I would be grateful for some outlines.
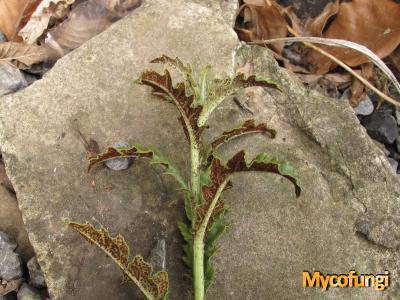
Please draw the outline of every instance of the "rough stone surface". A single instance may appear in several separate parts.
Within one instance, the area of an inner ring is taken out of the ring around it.
[[[2,232],[0,232],[0,249],[8,249],[15,250],[15,249],[17,246],[15,242],[11,241],[9,237],[6,233]]]
[[[395,118],[390,114],[383,112],[377,112],[363,119],[363,124],[367,130],[368,134],[373,138],[382,143],[386,144],[390,144],[394,142],[399,135],[399,132]]]
[[[165,232],[167,260],[166,264],[171,280],[170,299],[189,299],[190,288],[181,259],[181,239],[176,229],[176,221],[182,218],[181,197],[172,179],[162,175],[160,169],[138,160],[132,168],[122,172],[112,172],[103,167],[90,174],[86,174],[85,151],[70,129],[71,121],[79,119],[83,135],[98,141],[103,148],[118,140],[156,145],[181,169],[184,176],[188,175],[188,148],[174,107],[151,96],[148,88],[131,84],[142,69],[150,67],[146,62],[161,54],[176,55],[187,61],[213,65],[216,73],[233,73],[235,68],[250,62],[258,73],[271,77],[282,86],[283,93],[256,88],[242,91],[238,97],[254,114],[241,110],[232,99],[227,99],[214,115],[205,136],[209,139],[249,118],[265,121],[279,132],[275,140],[256,135],[232,141],[229,147],[221,147],[220,154],[223,159],[246,147],[250,156],[265,150],[295,165],[304,194],[298,199],[294,198],[292,186],[288,182],[270,174],[245,174],[232,179],[234,186],[223,195],[231,207],[227,216],[230,227],[219,243],[220,249],[214,260],[218,271],[216,283],[211,287],[208,299],[388,299],[399,299],[398,232],[396,222],[388,224],[389,231],[373,230],[389,217],[398,220],[400,208],[400,184],[384,154],[369,138],[348,104],[335,101],[304,89],[299,81],[278,67],[267,50],[255,47],[238,50],[238,43],[231,27],[235,10],[219,10],[207,0],[204,4],[181,0],[149,0],[131,15],[64,58],[42,79],[20,93],[4,97],[0,103],[1,136],[0,140],[10,178],[17,192],[27,228],[44,272],[52,299],[123,299],[140,299],[132,285],[122,285],[120,272],[106,256],[63,225],[62,220],[90,221],[125,235],[134,252],[148,257],[161,232]],[[388,269],[392,274],[391,287],[383,293],[370,289],[302,289],[301,278],[303,270],[318,270],[325,273],[346,273],[354,269],[359,273],[381,273]],[[365,220],[371,224],[366,231],[357,230],[356,223]]]
[[[28,285],[29,284],[24,283],[21,287],[17,294],[17,300],[42,300],[42,298],[36,289],[33,288]]]
[[[397,173],[398,163],[399,162],[395,159],[389,157],[388,160],[393,169],[395,173]]]
[[[29,271],[29,283],[33,286],[38,288],[42,288],[46,286],[45,278],[43,273],[37,260],[36,256],[34,256],[28,261],[27,266],[27,267]]]
[[[0,249],[0,278],[6,280],[10,280],[14,279],[19,278],[22,276],[22,268],[20,259],[18,254],[14,252],[13,251],[12,249],[8,248],[3,248],[5,249]]]
[[[16,251],[20,256],[25,263],[32,257],[34,253],[27,234],[18,205],[17,201],[13,195],[4,187],[0,185],[0,231],[4,232],[9,236],[11,240],[15,241],[17,245]]]
[[[165,239],[161,238],[161,239],[157,240],[155,247],[151,250],[148,260],[151,264],[152,265],[155,272],[161,271],[162,270],[166,270],[166,243]]]
[[[6,64],[2,64],[1,66],[0,64],[0,96],[8,94],[16,91],[22,88],[27,86],[27,82],[20,70],[17,69],[11,66]]]

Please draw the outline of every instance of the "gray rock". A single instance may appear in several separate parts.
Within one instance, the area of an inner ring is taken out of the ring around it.
[[[367,116],[373,113],[374,109],[374,106],[372,101],[368,95],[367,93],[363,98],[362,100],[357,107],[354,108],[354,113],[355,111],[356,115],[363,116]]]
[[[400,126],[400,109],[396,107],[395,110],[394,115],[396,119],[398,125]]]
[[[30,277],[29,283],[33,286],[38,288],[42,288],[46,286],[45,278],[43,273],[37,260],[37,256],[33,256],[28,262],[27,265],[29,272],[29,279]]]
[[[24,77],[20,70],[16,68],[6,64],[2,64],[1,66],[0,64],[0,96],[12,93],[27,86],[27,82]]]
[[[0,251],[1,249],[5,249],[7,248],[11,250],[16,250],[14,249],[18,246],[17,245],[16,243],[11,241],[9,237],[6,233],[0,231]]]
[[[85,150],[69,129],[70,120],[79,119],[82,129],[105,147],[117,140],[158,146],[186,178],[190,167],[188,161],[188,146],[173,106],[151,96],[149,88],[131,84],[141,70],[151,67],[147,62],[163,53],[202,65],[211,64],[217,74],[230,74],[250,60],[258,75],[270,77],[282,87],[283,92],[258,88],[243,90],[248,105],[258,122],[266,122],[279,133],[273,141],[261,135],[254,135],[235,140],[221,149],[219,154],[224,161],[241,149],[246,149],[250,158],[263,151],[288,161],[295,166],[303,194],[295,200],[292,185],[271,174],[244,174],[233,178],[233,187],[224,193],[224,198],[230,207],[226,222],[231,225],[218,244],[219,250],[213,259],[217,273],[216,282],[210,288],[208,299],[378,299],[400,299],[400,277],[392,276],[390,287],[383,293],[369,288],[330,289],[326,291],[299,288],[302,271],[319,269],[327,273],[356,271],[368,273],[379,273],[387,269],[396,274],[400,273],[398,245],[399,239],[395,226],[380,240],[371,230],[365,231],[365,237],[356,233],[355,223],[361,218],[369,220],[365,212],[374,212],[375,218],[398,217],[400,209],[400,185],[385,156],[367,135],[348,103],[327,98],[306,89],[285,70],[280,68],[267,49],[240,45],[232,28],[235,9],[225,10],[209,8],[205,4],[218,5],[227,1],[201,1],[197,4],[187,0],[146,0],[143,6],[75,51],[59,60],[43,79],[19,93],[4,97],[0,103],[0,140],[9,176],[18,194],[18,200],[30,238],[41,261],[52,300],[141,299],[134,285],[121,285],[120,270],[99,250],[85,241],[60,221],[67,218],[81,222],[96,220],[114,232],[122,232],[135,253],[149,254],[158,233],[166,230],[166,262],[170,278],[170,299],[185,299],[191,289],[181,257],[181,239],[176,228],[176,220],[184,220],[178,186],[169,176],[162,175],[158,166],[151,167],[144,161],[139,161],[125,172],[113,172],[105,168],[99,168],[89,175],[85,171]],[[212,140],[220,133],[247,119],[248,115],[240,112],[234,101],[227,99],[210,121],[205,140]]]
[[[27,85],[30,85],[39,79],[35,76],[29,73],[25,72],[23,72],[24,77],[27,83]]]
[[[5,42],[7,42],[7,39],[5,35],[0,31],[0,43]]]
[[[16,250],[15,250],[20,256],[24,262],[28,261],[34,254],[34,252],[31,245],[22,219],[21,212],[18,206],[18,204],[15,198],[4,186],[0,186],[0,230],[5,233],[15,241],[18,246]]]
[[[390,144],[394,142],[399,135],[399,131],[397,125],[397,123],[393,116],[383,112],[378,112],[366,117],[362,121],[362,123],[366,129],[371,138],[376,139],[376,140],[385,144]]]
[[[398,161],[395,159],[389,157],[388,160],[393,169],[395,173],[397,173],[398,165]]]
[[[42,300],[42,298],[38,292],[37,290],[25,283],[21,286],[21,287],[17,294],[17,299],[20,300]]]
[[[380,245],[386,247],[390,249],[399,249],[400,245],[400,218],[392,216],[377,216],[373,214],[368,214],[361,218],[356,222],[356,230],[364,235],[375,244]]]
[[[22,275],[22,268],[20,259],[18,254],[14,252],[9,248],[3,248],[5,249],[0,249],[0,278],[6,280],[10,280],[20,278]]]
[[[105,162],[105,165],[110,169],[115,171],[119,171],[123,170],[128,169],[133,162],[133,159],[131,158],[114,158],[116,159],[112,159]],[[130,144],[124,141],[119,141],[112,146],[115,147],[126,147],[130,146]]]
[[[399,152],[400,152],[400,138],[399,136],[396,140],[396,147]]]
[[[157,240],[157,242],[155,246],[151,251],[149,258],[148,258],[152,266],[154,271],[157,272],[162,270],[166,270],[166,240],[161,238]]]

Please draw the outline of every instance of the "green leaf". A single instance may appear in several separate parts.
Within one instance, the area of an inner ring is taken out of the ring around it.
[[[208,245],[212,245],[222,236],[228,226],[223,223],[224,216],[226,210],[222,210],[217,216],[214,216],[213,220],[210,221],[210,223],[209,227],[207,231],[205,244]]]
[[[192,87],[195,96],[193,101],[192,106],[193,107],[203,106],[206,102],[208,94],[208,85],[207,76],[210,70],[211,70],[211,66],[208,66],[202,70],[200,74],[200,76],[198,82],[195,79],[193,83],[192,82]]]
[[[88,223],[82,224],[70,221],[66,221],[66,223],[88,241],[97,246],[109,256],[121,269],[127,277],[138,286],[147,299],[155,300],[158,299],[164,299],[168,293],[169,284],[168,275],[164,270],[152,275],[152,266],[144,260],[142,256],[138,255],[135,256],[131,259],[129,259],[129,248],[123,236],[119,234],[114,237],[111,236],[108,231],[103,228],[97,229],[92,225]]]
[[[135,145],[131,147],[109,147],[105,152],[89,157],[88,172],[95,166],[102,162],[115,158],[128,157],[135,157],[146,158],[150,160],[152,164],[159,164],[166,168],[165,173],[173,176],[184,190],[189,189],[186,183],[181,176],[179,172],[160,152],[158,148],[151,146],[146,147],[139,145]]]
[[[205,240],[204,259],[205,270],[207,271],[205,273],[206,291],[213,282],[215,278],[215,271],[212,265],[211,259],[215,254],[217,250],[215,243],[223,234],[228,226],[223,223],[225,209],[216,215],[210,222],[209,227],[207,231]]]
[[[222,135],[212,142],[212,148],[215,149],[224,143],[238,137],[246,134],[257,133],[269,133],[272,138],[275,138],[276,134],[275,130],[270,128],[264,123],[263,123],[256,125],[254,119],[250,119],[250,120],[245,121],[241,126],[232,130],[223,132]]]
[[[208,91],[207,100],[204,104],[203,108],[198,119],[198,126],[203,127],[207,121],[210,115],[219,104],[228,96],[235,93],[240,89],[243,88],[256,86],[273,88],[280,90],[277,84],[273,83],[269,79],[257,77],[253,75],[246,78],[244,74],[240,73],[233,78],[215,79],[209,83]]]
[[[208,264],[205,268],[205,291],[207,292],[210,287],[215,280],[216,275],[215,268],[210,264]]]
[[[185,255],[181,258],[191,271],[193,267],[193,238],[191,228],[189,228],[189,226],[182,222],[178,222],[178,227],[183,238],[184,238],[185,242],[183,248]]]
[[[190,242],[193,240],[191,229],[186,224],[182,222],[178,222],[178,227],[185,241],[189,243]]]
[[[158,63],[171,66],[175,68],[179,71],[181,72],[181,74],[185,76],[185,77],[193,73],[192,70],[191,66],[188,64],[187,65],[182,62],[178,57],[174,58],[174,59],[166,55],[162,55],[161,57],[156,58],[149,62],[152,63]]]
[[[184,195],[184,207],[186,215],[189,221],[191,222],[194,220],[195,216],[195,205],[193,202],[193,198],[190,192],[188,190]]]

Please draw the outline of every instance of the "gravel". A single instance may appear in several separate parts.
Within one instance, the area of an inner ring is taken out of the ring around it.
[[[25,283],[24,283],[20,289],[17,294],[17,299],[20,300],[42,300],[42,298],[38,292],[37,290]]]
[[[45,278],[43,273],[38,263],[36,255],[28,261],[27,265],[29,272],[30,281],[28,282],[33,286],[38,288],[42,288],[46,286]]]
[[[133,161],[133,159],[131,158],[115,158],[105,162],[105,165],[110,169],[115,171],[119,171],[127,169],[132,165]],[[115,147],[126,147],[130,146],[127,142],[123,141],[119,141],[112,146]]]
[[[374,110],[374,106],[372,101],[370,97],[367,95],[364,96],[364,97],[357,107],[354,108],[356,115],[361,116],[367,116],[372,114]]]
[[[7,249],[15,250],[17,246],[17,244],[16,243],[11,241],[9,237],[6,233],[0,231],[0,249],[4,249],[9,248]]]
[[[0,278],[1,278],[7,281],[18,278],[22,278],[22,270],[21,261],[18,254],[14,252],[13,251],[12,249],[8,248],[3,248],[5,249],[0,249]]]
[[[20,70],[9,65],[5,64],[4,65],[0,65],[0,96],[6,95],[7,94],[12,93],[27,86],[28,84],[24,76]]]
[[[399,135],[399,131],[397,125],[397,123],[394,117],[386,112],[379,111],[367,117],[363,118],[362,123],[366,129],[370,137],[382,143],[387,144],[392,144],[396,139]]]

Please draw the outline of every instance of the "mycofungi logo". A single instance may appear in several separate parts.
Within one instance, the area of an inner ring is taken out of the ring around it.
[[[330,274],[324,275],[317,271],[311,274],[310,272],[304,270],[303,275],[303,287],[320,287],[325,291],[332,287],[337,287],[341,288],[350,287],[355,287],[359,288],[364,287],[370,287],[376,290],[381,291],[385,290],[390,284],[390,275],[389,271],[385,271],[384,274],[362,274],[358,275],[355,271],[351,271],[347,274]]]

